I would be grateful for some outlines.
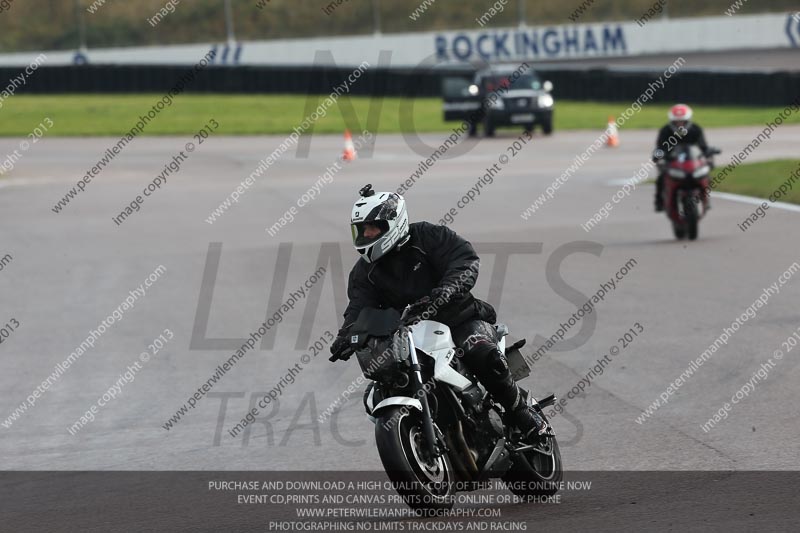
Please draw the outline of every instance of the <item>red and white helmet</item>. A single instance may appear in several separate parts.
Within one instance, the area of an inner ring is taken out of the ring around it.
[[[668,114],[668,118],[673,128],[681,127],[688,128],[690,124],[693,113],[692,109],[687,104],[677,104],[670,108]]]

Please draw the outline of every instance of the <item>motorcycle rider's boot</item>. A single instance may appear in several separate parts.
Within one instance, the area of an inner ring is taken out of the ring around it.
[[[663,177],[659,176],[656,182],[655,207],[655,212],[661,212],[664,210],[663,195]]]
[[[495,401],[501,404],[506,412],[506,423],[519,429],[526,437],[532,434],[540,435],[548,429],[547,425],[539,414],[528,407],[526,399],[528,394],[519,388],[515,382],[508,367],[504,354],[500,353],[496,346],[485,344],[473,345],[470,351],[465,353],[476,372],[477,377],[487,391]]]
[[[509,422],[522,431],[524,440],[532,441],[536,441],[542,436],[550,434],[551,430],[549,426],[537,411],[527,405],[525,394],[520,393],[519,398],[515,405],[509,411]]]
[[[504,390],[500,391],[490,392],[494,398],[498,400],[506,411],[506,423],[520,430],[525,440],[535,440],[540,436],[548,433],[549,427],[540,414],[528,405],[526,392],[516,385],[509,373],[502,383]],[[496,382],[495,388],[501,384]]]

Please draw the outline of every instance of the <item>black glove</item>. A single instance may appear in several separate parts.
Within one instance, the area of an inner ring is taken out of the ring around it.
[[[437,308],[441,308],[449,303],[451,298],[455,293],[455,289],[451,287],[437,287],[432,290],[430,298],[433,303]]]
[[[659,164],[663,162],[666,156],[666,154],[663,150],[659,149],[655,149],[652,155],[652,161]]]
[[[338,335],[329,348],[332,355],[329,359],[329,361],[334,362],[338,360],[348,360],[352,354],[352,350],[347,353],[350,348],[350,341],[344,336]]]

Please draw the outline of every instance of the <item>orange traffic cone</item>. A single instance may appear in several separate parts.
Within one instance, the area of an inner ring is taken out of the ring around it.
[[[346,161],[351,161],[356,159],[357,155],[350,131],[346,129],[344,135],[345,139],[345,143],[344,150],[342,155],[342,159]]]
[[[609,116],[606,132],[607,138],[606,145],[609,147],[617,147],[620,142],[618,130],[616,123],[613,116]]]

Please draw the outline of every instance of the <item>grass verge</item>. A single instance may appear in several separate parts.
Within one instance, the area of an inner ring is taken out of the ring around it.
[[[728,173],[724,180],[716,185],[712,190],[727,192],[768,199],[772,195],[778,201],[800,204],[800,159],[782,159],[762,162],[741,164],[732,171]],[[717,175],[721,172],[722,164],[713,171]]]
[[[129,130],[136,123],[139,115],[145,115],[162,96],[155,94],[100,95],[96,94],[71,95],[18,95],[8,100],[0,113],[0,136],[25,136],[47,116],[56,123],[46,136],[118,136]],[[317,100],[308,103],[305,95],[261,95],[187,94],[178,96],[172,105],[164,109],[146,128],[144,135],[191,135],[202,127],[208,119],[214,118],[220,123],[219,134],[289,134],[309,113],[305,108],[315,109]],[[446,132],[456,125],[442,121],[441,102],[440,98],[422,98],[413,100],[389,97],[374,102],[370,97],[344,97],[345,101],[351,103],[362,128],[366,126],[372,104],[372,118],[378,117],[378,133],[396,133],[404,131],[431,132]],[[628,103],[613,103],[556,101],[555,130],[603,130],[609,116],[616,116],[627,108]],[[760,125],[772,120],[780,109],[776,107],[745,107],[695,106],[695,118],[705,127]],[[648,105],[625,123],[624,129],[652,129],[655,139],[655,130],[666,122],[667,105]],[[329,109],[327,115],[319,119],[315,127],[315,133],[341,133],[346,126],[337,104]],[[783,123],[800,124],[800,114],[794,114]]]

